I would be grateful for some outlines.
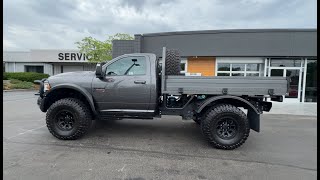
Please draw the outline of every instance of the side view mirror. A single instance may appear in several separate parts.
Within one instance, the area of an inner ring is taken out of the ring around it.
[[[104,72],[102,70],[103,63],[99,63],[96,65],[96,69],[95,74],[97,78],[103,78],[104,76]]]

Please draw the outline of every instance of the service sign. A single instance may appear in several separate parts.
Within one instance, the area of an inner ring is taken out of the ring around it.
[[[71,63],[83,63],[88,62],[88,59],[90,59],[90,55],[89,58],[85,53],[81,53],[77,50],[43,50],[37,49],[39,50],[31,50],[30,59],[30,63],[31,61],[38,62],[52,62]]]
[[[59,53],[58,54],[58,60],[63,61],[87,61],[89,59],[87,55],[86,54],[78,53],[72,53],[68,52],[62,53],[63,52]]]

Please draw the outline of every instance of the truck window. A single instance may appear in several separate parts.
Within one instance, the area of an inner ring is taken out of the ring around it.
[[[124,75],[145,75],[146,73],[146,58],[144,57],[139,57],[135,56],[133,57],[125,57],[116,61],[108,66],[107,65],[106,74],[107,76]]]

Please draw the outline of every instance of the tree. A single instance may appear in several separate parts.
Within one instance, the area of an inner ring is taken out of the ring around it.
[[[91,62],[95,63],[107,61],[112,59],[112,41],[115,40],[133,40],[134,38],[128,34],[118,33],[112,36],[109,36],[107,40],[103,41],[98,40],[92,37],[86,37],[82,39],[82,40],[75,43],[78,47],[81,53],[85,54],[88,58],[88,61]]]

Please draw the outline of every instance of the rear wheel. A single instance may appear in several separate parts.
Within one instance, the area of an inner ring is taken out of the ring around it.
[[[46,117],[46,123],[49,130],[52,135],[59,139],[66,140],[74,140],[79,138],[86,134],[90,128],[92,122],[92,118],[91,113],[88,107],[81,101],[77,99],[73,98],[66,98],[57,101],[51,105],[47,112]]]
[[[226,150],[234,149],[241,146],[246,140],[249,135],[250,130],[249,123],[246,115],[243,111],[233,105],[225,104],[215,106],[211,109],[209,109],[201,123],[201,127],[203,134],[210,144],[217,148],[222,149],[228,149]]]

